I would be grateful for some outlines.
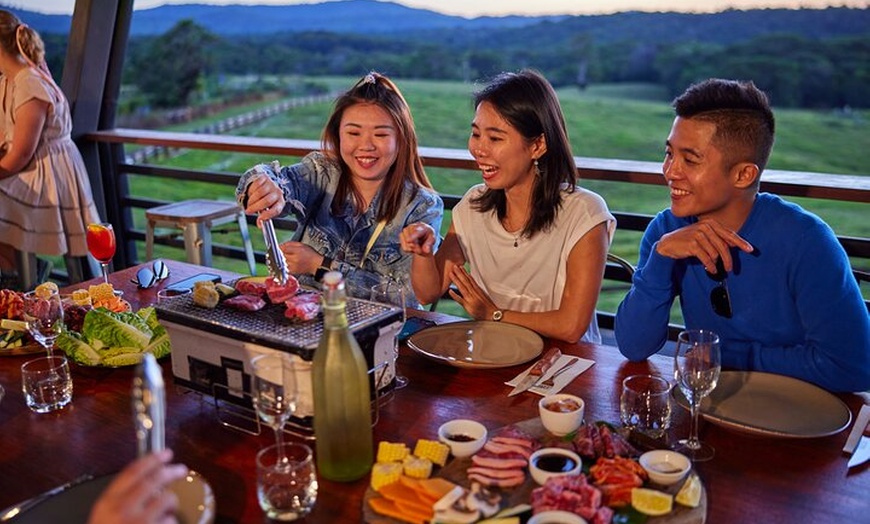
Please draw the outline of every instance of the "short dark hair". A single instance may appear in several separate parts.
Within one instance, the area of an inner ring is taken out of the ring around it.
[[[485,102],[490,103],[500,115],[526,139],[532,141],[543,135],[546,142],[546,151],[538,160],[541,176],[537,177],[534,185],[532,214],[523,231],[523,236],[529,237],[540,231],[545,231],[553,225],[562,201],[561,191],[566,183],[568,191],[573,191],[577,182],[577,171],[568,137],[563,114],[555,91],[545,77],[535,70],[526,69],[519,72],[507,72],[499,74],[485,87],[474,94],[474,108]],[[506,213],[506,197],[503,190],[487,190],[473,201],[473,206],[482,212],[495,210],[499,219],[503,219]]]
[[[740,81],[712,78],[693,85],[673,101],[676,115],[682,118],[705,120],[714,124],[717,128],[713,138],[714,144],[722,153],[726,161],[732,165],[742,161],[750,161],[758,166],[760,172],[765,169],[774,142],[775,120],[767,95],[755,86],[752,81]]]

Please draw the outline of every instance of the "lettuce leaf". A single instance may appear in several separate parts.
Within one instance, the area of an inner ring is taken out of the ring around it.
[[[103,308],[96,308],[91,310],[86,314],[82,329],[82,334],[92,347],[99,350],[104,347],[132,347],[141,350],[149,345],[152,335],[152,331],[145,320],[136,313],[115,313]]]

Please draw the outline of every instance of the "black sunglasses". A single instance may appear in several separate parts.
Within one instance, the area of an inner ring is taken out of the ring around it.
[[[151,267],[142,267],[137,273],[136,278],[130,281],[137,284],[140,289],[147,289],[155,285],[159,282],[167,278],[170,274],[168,266],[161,260],[155,260]]]
[[[719,284],[710,292],[710,303],[715,313],[725,318],[732,318],[733,311],[728,290],[726,284],[727,273],[720,257],[716,263],[716,274],[706,273],[709,277]]]

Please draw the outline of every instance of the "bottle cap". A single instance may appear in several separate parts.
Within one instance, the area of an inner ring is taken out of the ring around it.
[[[335,287],[341,283],[343,279],[342,273],[338,271],[329,271],[324,275],[322,283],[326,286],[331,287]]]

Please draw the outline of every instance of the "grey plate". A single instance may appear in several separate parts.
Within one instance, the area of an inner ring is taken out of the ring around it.
[[[67,524],[86,523],[93,505],[102,492],[115,476],[107,475],[74,486],[59,494],[49,498],[13,519],[15,524],[42,524],[50,522],[62,522]],[[203,477],[192,470],[188,476],[175,482],[171,486],[180,501],[177,516],[179,522],[190,524],[211,524],[215,518],[215,499],[211,487]]]
[[[845,429],[851,423],[851,413],[847,405],[834,395],[812,384],[787,376],[758,372],[746,372],[733,371],[721,373],[717,386],[709,396],[701,402],[701,415],[712,423],[735,430],[757,435],[792,438],[812,438],[833,435]],[[674,388],[676,398],[681,407],[688,408],[688,404],[678,388]]]
[[[409,338],[408,345],[411,349],[428,358],[451,365],[464,368],[495,368],[512,366],[528,362],[541,354],[544,345],[543,340],[537,333],[526,328],[512,324],[488,321],[464,321],[430,327],[417,332]]]

